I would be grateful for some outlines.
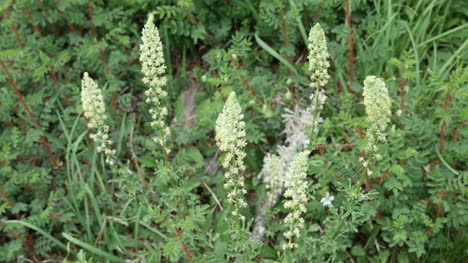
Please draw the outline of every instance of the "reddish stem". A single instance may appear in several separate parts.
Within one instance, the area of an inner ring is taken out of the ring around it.
[[[183,239],[182,235],[180,234],[180,230],[178,228],[174,228],[174,230],[175,234],[180,241],[182,243],[183,247],[182,249],[185,255],[190,261],[191,262],[193,262],[193,255],[189,250],[188,246],[187,245]]]
[[[67,17],[64,11],[59,9],[60,8],[57,8],[57,12],[63,17],[68,27],[71,32],[75,32],[75,28],[68,18]],[[56,5],[58,6],[60,2],[60,0],[56,0]]]
[[[442,123],[439,132],[439,151],[442,153],[444,149],[445,129],[445,124],[442,120]],[[451,96],[449,91],[447,91],[445,95],[444,101],[442,107],[445,112],[448,110],[448,107],[451,100]]]
[[[15,79],[13,78],[5,64],[0,59],[0,68],[1,66],[3,72],[7,75],[8,79],[8,81],[13,89],[16,97],[18,98],[20,104],[26,113],[26,114],[31,122],[33,122],[36,126],[40,127],[40,125],[35,119],[28,106],[25,101],[24,96],[18,88]],[[42,135],[40,138],[40,142],[43,146],[46,152],[54,167],[58,167],[59,166],[59,162],[51,150],[50,147],[48,140],[46,136]]]

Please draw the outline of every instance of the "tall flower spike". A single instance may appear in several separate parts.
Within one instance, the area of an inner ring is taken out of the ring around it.
[[[284,207],[290,210],[290,212],[283,221],[289,226],[289,230],[283,234],[287,238],[288,242],[287,244],[283,245],[283,249],[293,249],[298,247],[297,243],[295,243],[295,240],[300,237],[300,231],[304,226],[304,220],[303,215],[306,211],[306,204],[308,203],[307,192],[308,184],[306,180],[307,174],[307,164],[309,152],[308,150],[298,153],[292,162],[287,172],[287,176],[289,180],[285,182],[286,189],[284,196],[291,199],[284,203]]]
[[[327,44],[324,32],[319,23],[317,23],[311,30],[309,34],[308,44],[309,54],[308,58],[309,62],[309,69],[311,73],[311,82],[310,86],[313,88],[319,89],[320,87],[325,86],[328,82],[329,77],[328,69],[330,66],[329,60],[328,62],[329,54],[327,48]]]
[[[240,214],[240,208],[248,206],[244,199],[246,191],[244,188],[244,178],[240,172],[246,169],[244,163],[245,154],[243,149],[246,145],[245,138],[246,134],[245,129],[244,117],[240,106],[236,98],[236,94],[231,92],[225,104],[222,112],[218,117],[216,124],[216,133],[215,140],[220,150],[226,153],[222,166],[225,168],[225,182],[224,186],[228,191],[228,202],[233,205],[233,215],[239,217],[243,222],[246,218]]]
[[[111,149],[112,142],[109,138],[109,126],[105,122],[107,118],[104,100],[101,91],[95,81],[90,78],[87,72],[85,72],[82,81],[81,99],[84,112],[84,116],[88,119],[88,127],[94,131],[90,136],[97,145],[97,151],[105,153],[106,159],[106,163],[113,165],[115,162],[115,150]]]
[[[365,80],[363,93],[368,123],[369,121],[370,126],[367,132],[367,136],[368,144],[366,148],[366,152],[375,152],[377,149],[377,141],[382,141],[383,143],[386,139],[385,130],[390,121],[391,109],[391,100],[384,82],[380,79],[374,76],[368,76]]]
[[[142,71],[144,75],[143,82],[150,87],[145,91],[146,101],[151,107],[149,111],[152,119],[150,125],[159,131],[159,136],[154,137],[154,141],[164,147],[165,147],[167,137],[170,135],[170,128],[165,125],[165,118],[168,114],[168,109],[162,105],[161,100],[167,96],[167,92],[162,89],[167,83],[167,77],[164,75],[166,67],[163,52],[161,40],[157,29],[153,22],[154,18],[151,13],[142,31],[142,43],[140,47],[140,60],[142,67]]]

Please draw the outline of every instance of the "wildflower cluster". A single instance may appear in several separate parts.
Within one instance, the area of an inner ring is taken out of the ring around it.
[[[307,173],[307,164],[309,153],[309,151],[303,151],[296,156],[288,170],[287,175],[290,180],[285,182],[286,189],[284,196],[291,199],[284,203],[284,208],[290,209],[290,213],[285,218],[284,222],[289,225],[289,230],[283,234],[288,239],[288,243],[283,245],[283,249],[293,249],[298,247],[297,243],[294,242],[295,239],[300,237],[300,231],[304,226],[304,218],[302,217],[306,210],[305,206],[308,202],[307,193],[308,184],[306,180]]]
[[[240,174],[245,168],[244,162],[245,154],[243,149],[246,145],[245,138],[246,134],[245,129],[244,117],[240,106],[236,98],[236,94],[231,92],[225,104],[222,112],[219,116],[216,122],[216,133],[215,140],[220,150],[226,153],[222,166],[226,169],[225,174],[226,181],[224,187],[229,191],[227,200],[234,206],[233,215],[239,217],[243,222],[246,218],[240,214],[239,209],[248,206],[243,197],[246,192],[244,188],[244,177]]]
[[[290,173],[284,174],[287,168],[298,153],[309,147],[311,143],[310,137],[318,133],[318,124],[324,120],[319,116],[327,97],[321,89],[327,83],[329,78],[328,69],[330,65],[327,60],[329,56],[326,43],[325,34],[318,23],[311,30],[309,36],[309,68],[311,72],[311,87],[315,89],[311,97],[311,104],[308,108],[303,108],[296,106],[294,110],[286,109],[284,114],[282,115],[285,125],[286,143],[278,147],[277,155],[267,154],[264,159],[264,166],[259,176],[263,177],[264,181],[269,187],[270,191],[267,198],[267,203],[270,207],[263,207],[257,215],[254,230],[256,240],[262,238],[264,231],[266,222],[261,218],[263,214],[267,214],[265,210],[271,208],[279,198],[284,189],[284,183],[292,180],[289,176]],[[270,186],[274,183],[275,188]]]
[[[319,23],[317,23],[311,30],[309,34],[309,41],[308,45],[309,53],[308,60],[309,58],[309,69],[311,72],[311,82],[310,87],[318,89],[321,87],[326,85],[330,76],[329,77],[328,68],[330,67],[330,63],[328,61],[329,53],[328,53],[326,40],[324,32]]]
[[[170,133],[170,128],[166,126],[164,121],[166,116],[168,115],[168,109],[162,105],[161,100],[168,95],[166,91],[161,88],[167,84],[167,77],[164,75],[166,67],[163,53],[161,40],[158,31],[153,22],[153,15],[150,15],[142,31],[142,43],[140,47],[140,60],[142,67],[142,71],[144,75],[143,82],[150,87],[145,92],[146,98],[146,102],[151,105],[149,112],[152,119],[150,125],[160,132],[159,137],[155,137],[154,141],[162,146],[165,146],[166,140]]]
[[[377,152],[377,141],[379,140],[383,142],[387,139],[384,132],[390,120],[391,110],[391,101],[388,92],[388,90],[382,80],[374,76],[368,76],[364,82],[364,89],[363,93],[365,106],[367,115],[367,119],[370,125],[367,134],[368,143],[366,149],[367,152]]]
[[[285,182],[290,180],[286,171],[292,161],[297,154],[307,148],[310,141],[307,135],[308,130],[312,127],[314,112],[312,107],[305,108],[297,107],[293,110],[286,109],[284,114],[282,115],[285,126],[283,133],[286,134],[286,144],[279,146],[277,150],[277,154],[273,154],[269,153],[265,155],[263,162],[264,164],[259,176],[263,178],[269,192],[265,203],[257,214],[254,228],[254,239],[261,240],[263,237],[264,231],[266,228],[266,222],[264,219],[267,211],[273,207],[281,196],[284,190]],[[322,97],[323,102],[327,97]],[[323,119],[317,119],[319,123]]]
[[[84,112],[84,116],[88,119],[88,127],[96,131],[89,136],[96,143],[98,152],[103,152],[106,157],[106,163],[113,165],[115,162],[115,156],[116,152],[115,149],[111,149],[112,142],[109,138],[109,126],[105,122],[107,118],[104,100],[101,91],[95,81],[92,80],[87,72],[85,72],[82,81],[81,99]]]

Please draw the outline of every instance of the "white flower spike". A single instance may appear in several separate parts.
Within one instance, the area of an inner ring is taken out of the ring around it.
[[[164,147],[166,143],[167,138],[170,134],[170,128],[166,126],[165,119],[168,114],[168,109],[162,105],[161,100],[167,96],[167,91],[163,90],[163,88],[167,82],[167,78],[165,74],[166,67],[163,52],[162,43],[157,29],[153,22],[154,19],[151,13],[142,31],[142,43],[140,47],[140,60],[142,67],[142,71],[144,75],[143,82],[150,87],[145,91],[146,101],[151,107],[149,111],[152,119],[150,124],[153,128],[158,130],[160,134],[153,139],[157,143]]]
[[[113,165],[115,162],[115,156],[116,152],[115,149],[111,149],[112,142],[109,138],[109,126],[105,122],[107,118],[105,110],[105,103],[100,89],[95,81],[89,77],[89,73],[85,72],[82,80],[81,99],[84,112],[84,116],[88,119],[88,127],[94,131],[90,136],[96,144],[98,152],[103,152],[106,157],[106,163]]]
[[[380,79],[374,76],[368,76],[365,80],[363,93],[365,106],[367,115],[367,119],[370,125],[366,136],[368,140],[368,144],[366,148],[366,152],[377,152],[377,141],[382,141],[383,143],[386,139],[385,130],[390,121],[391,111],[391,100],[384,82]]]
[[[309,54],[308,58],[309,60],[309,69],[311,72],[311,87],[318,89],[328,83],[329,76],[328,69],[330,66],[328,59],[330,55],[329,55],[325,36],[324,32],[319,23],[317,23],[311,30],[309,34],[308,44]]]
[[[232,214],[239,217],[243,222],[246,218],[240,214],[240,208],[248,206],[243,196],[247,193],[244,187],[244,178],[241,173],[245,168],[244,162],[245,154],[243,150],[246,145],[245,138],[246,135],[244,118],[241,107],[237,101],[235,92],[231,92],[225,104],[222,112],[218,117],[216,124],[216,133],[215,140],[220,150],[226,153],[222,166],[225,168],[225,183],[224,187],[229,190],[227,201],[233,205],[233,210]]]
[[[291,199],[284,203],[284,207],[290,210],[284,221],[289,226],[289,230],[283,234],[289,242],[282,247],[285,249],[293,249],[298,247],[297,243],[295,243],[295,239],[300,237],[300,231],[304,226],[304,220],[303,216],[306,212],[306,206],[308,202],[307,193],[308,184],[307,180],[307,167],[309,151],[303,151],[297,155],[291,163],[286,176],[289,180],[285,182],[286,190],[284,194],[285,197]]]

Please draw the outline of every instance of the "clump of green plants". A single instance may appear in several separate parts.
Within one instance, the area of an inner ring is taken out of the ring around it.
[[[4,98],[0,106],[0,262],[344,262],[460,262],[466,257],[467,195],[466,148],[467,50],[466,4],[458,1],[374,1],[370,3],[359,1],[203,1],[70,1],[19,0],[0,3],[0,92]]]

